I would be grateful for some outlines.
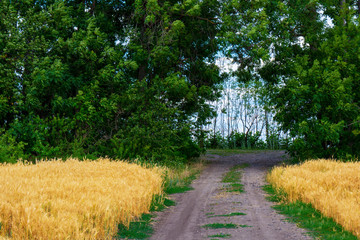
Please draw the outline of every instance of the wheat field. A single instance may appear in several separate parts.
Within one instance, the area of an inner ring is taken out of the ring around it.
[[[18,163],[14,165],[0,165],[0,234],[1,238],[24,239],[110,239],[117,233],[117,228],[119,223],[126,225],[132,220],[149,210],[154,194],[162,194],[162,181],[161,170],[154,168],[145,168],[138,165],[119,161],[112,161],[103,158],[94,161],[71,159],[64,161],[59,160],[41,161],[36,164],[26,164]]]
[[[277,190],[283,190],[287,195],[287,199],[291,202],[299,200],[306,203],[311,203],[313,207],[320,211],[324,215],[332,218],[346,229],[358,237],[360,237],[360,162],[343,162],[332,160],[323,160],[312,160],[296,166],[291,166],[275,167],[267,176],[268,182],[274,186]]]

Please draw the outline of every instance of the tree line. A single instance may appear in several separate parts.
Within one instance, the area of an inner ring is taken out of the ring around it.
[[[184,1],[142,0],[106,1],[66,0],[35,0],[11,1],[0,1],[0,162],[10,162],[19,159],[32,159],[48,157],[79,156],[95,157],[104,155],[115,158],[137,158],[165,162],[176,162],[185,161],[199,155],[204,144],[205,134],[203,126],[216,115],[216,110],[208,103],[216,101],[220,97],[222,84],[230,75],[242,84],[253,81],[260,82],[264,102],[273,113],[282,130],[290,136],[289,150],[292,156],[302,159],[310,157],[357,157],[360,150],[360,109],[359,104],[360,42],[359,25],[360,1],[341,0],[247,1],[188,0]],[[239,67],[230,73],[222,73],[215,63],[220,55],[230,59]]]
[[[284,149],[288,146],[289,138],[280,128],[279,124],[274,119],[274,108],[268,103],[268,99],[264,91],[263,81],[257,81],[239,82],[233,77],[223,83],[222,97],[211,103],[217,115],[213,117],[208,125],[204,126],[207,132],[206,145],[207,148],[220,148],[243,149]]]

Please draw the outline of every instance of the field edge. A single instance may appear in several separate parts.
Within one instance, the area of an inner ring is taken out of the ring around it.
[[[277,203],[273,207],[277,212],[287,217],[286,220],[290,222],[294,222],[299,227],[308,230],[308,234],[312,237],[316,238],[336,240],[357,240],[358,238],[350,232],[345,230],[341,225],[337,223],[331,218],[326,217],[321,214],[321,212],[313,208],[311,204],[304,203],[300,201],[297,201],[293,203],[288,202],[286,195],[283,191],[277,190],[270,184],[263,186],[263,190],[268,194],[267,199],[272,202]]]

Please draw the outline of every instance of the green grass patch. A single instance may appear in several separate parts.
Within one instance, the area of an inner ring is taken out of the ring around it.
[[[169,188],[164,191],[168,194],[183,193],[188,191],[193,190],[193,188],[189,186],[176,186]]]
[[[230,238],[231,236],[231,234],[227,234],[221,233],[220,234],[208,235],[209,238],[217,237],[218,238]]]
[[[217,229],[224,228],[229,229],[238,228],[238,225],[237,224],[229,223],[214,223],[210,224],[207,224],[202,226],[203,228],[210,229]]]
[[[205,213],[206,216],[210,216],[216,214],[213,212],[208,212],[210,213]]]
[[[239,181],[239,180],[241,176],[241,172],[239,171],[230,171],[226,173],[222,180],[223,183],[230,183]]]
[[[226,191],[229,192],[240,192],[238,193],[244,192],[244,188],[243,190],[244,185],[239,183],[233,183],[231,184],[226,186]]]
[[[170,199],[166,198],[165,199],[163,205],[167,207],[171,206],[175,206],[176,204],[176,202]]]
[[[216,215],[211,215],[208,217],[229,217],[236,216],[247,215],[244,213],[239,212],[236,212],[228,214]]]
[[[326,240],[357,240],[357,237],[352,234],[351,232],[344,230],[342,226],[338,224],[332,219],[324,216],[317,210],[313,208],[311,204],[307,204],[299,201],[292,203],[290,203],[283,200],[286,199],[286,195],[282,192],[277,192],[271,185],[267,185],[262,188],[270,195],[268,199],[274,202],[280,203],[272,208],[276,209],[280,213],[288,216],[288,220],[291,222],[295,222],[300,227],[310,230],[310,234],[314,237]]]
[[[175,201],[171,200],[167,198],[163,198],[165,197],[163,196],[156,195],[153,199],[153,200],[150,207],[150,211],[152,212],[157,211],[161,211],[166,207],[172,206],[176,205]]]
[[[153,232],[152,224],[151,223],[154,216],[154,215],[150,213],[151,214],[142,214],[142,216],[136,221],[131,222],[128,228],[121,224],[118,227],[118,238],[123,239],[123,238],[130,239],[148,239],[151,235]],[[151,204],[150,209],[151,212],[157,211],[161,211],[166,207],[175,205],[175,201],[165,198],[162,196],[156,195],[158,196],[155,196]]]
[[[229,171],[223,176],[222,182],[225,183],[231,183],[229,184],[224,186],[227,192],[240,192],[238,193],[244,192],[243,186],[240,182],[242,174],[241,170],[249,166],[248,162],[243,164],[236,165],[232,167],[231,167]]]
[[[275,191],[275,189],[270,185],[265,185],[264,187],[263,185],[263,189],[267,194],[268,192],[268,196],[266,196],[266,199],[273,202],[278,202],[280,203],[286,201],[287,197],[286,193],[282,191],[280,192]]]
[[[153,215],[151,214],[143,214],[139,220],[134,222],[131,222],[129,228],[127,228],[123,225],[119,225],[118,227],[119,229],[118,238],[123,239],[123,238],[128,239],[148,239],[153,232],[153,229],[151,225]]]
[[[253,226],[245,225],[238,225],[239,227],[244,228],[248,227],[252,227]]]
[[[193,169],[189,168],[191,169],[187,171],[191,172],[190,173],[190,175],[185,177],[182,177],[180,173],[179,175],[180,176],[174,179],[169,179],[167,177],[164,185],[164,191],[166,194],[183,193],[190,190],[194,190],[193,189],[190,185],[192,182],[192,181],[196,179],[198,174],[200,173],[200,170],[195,168]],[[177,171],[180,171],[181,173],[181,169]]]
[[[238,182],[240,180],[241,174],[242,174],[240,170],[245,168],[249,166],[249,164],[248,163],[244,163],[242,164],[236,165],[230,168],[230,171],[225,174],[222,180],[222,182],[227,183],[231,183]]]

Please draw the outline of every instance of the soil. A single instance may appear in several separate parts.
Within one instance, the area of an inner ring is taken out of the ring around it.
[[[185,193],[171,195],[171,198],[176,201],[177,205],[169,208],[162,212],[158,213],[154,224],[155,232],[151,239],[158,240],[181,240],[224,239],[226,238],[208,237],[217,234],[232,234],[228,239],[247,240],[300,240],[313,239],[307,235],[305,230],[299,228],[293,223],[288,222],[283,215],[278,214],[275,210],[270,207],[274,204],[266,199],[266,194],[261,188],[266,184],[265,177],[268,170],[273,166],[280,163],[284,160],[285,154],[283,151],[266,151],[264,152],[249,153],[229,156],[209,155],[205,155],[209,163],[198,179],[193,182],[192,187],[195,189]],[[223,176],[232,166],[243,163],[249,163],[250,165],[244,169],[241,181],[244,186],[245,193],[228,193],[224,188],[225,183],[221,182]],[[207,229],[201,226],[212,223],[234,223],[240,227],[233,229]],[[236,216],[226,217],[213,215],[220,215],[229,214],[234,212],[247,214]]]

